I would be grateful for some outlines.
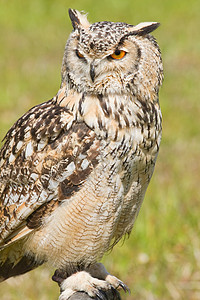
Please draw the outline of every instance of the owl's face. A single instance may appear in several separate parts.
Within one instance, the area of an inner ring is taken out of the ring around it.
[[[69,10],[70,16],[74,29],[66,45],[62,71],[63,75],[63,80],[70,84],[70,86],[81,92],[85,92],[98,94],[111,93],[121,93],[133,88],[133,81],[137,73],[143,72],[146,64],[151,64],[151,68],[158,69],[158,64],[162,65],[161,61],[157,62],[160,55],[158,46],[154,39],[148,33],[160,26],[158,23],[143,23],[135,26],[124,23],[102,22],[91,24],[88,22],[86,16],[81,14],[77,11],[73,10]],[[142,80],[149,80],[153,73],[148,71],[150,77]],[[148,77],[146,73],[144,77]]]

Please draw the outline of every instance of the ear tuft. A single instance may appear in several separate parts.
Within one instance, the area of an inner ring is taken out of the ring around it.
[[[148,34],[155,30],[156,29],[160,26],[160,23],[154,22],[144,22],[142,23],[137,24],[139,25],[134,26],[132,30],[131,31],[135,33],[133,34],[143,35]]]
[[[69,16],[71,20],[73,28],[74,28],[74,30],[80,27],[88,28],[90,25],[90,24],[87,19],[87,15],[78,11],[78,10],[73,9],[69,9]]]

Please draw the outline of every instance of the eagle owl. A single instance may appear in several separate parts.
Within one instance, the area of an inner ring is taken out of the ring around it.
[[[163,78],[163,70],[160,50],[156,40],[149,34],[160,25],[154,22],[141,23],[135,26],[120,22],[115,23],[106,21],[90,24],[85,15],[76,10],[69,9],[69,15],[72,22],[73,30],[66,44],[61,73],[62,77],[61,86],[56,96],[50,100],[32,108],[13,125],[4,138],[0,154],[0,281],[24,273],[44,263],[51,265],[57,269],[53,277],[61,286],[60,299],[67,299],[76,291],[85,291],[91,297],[99,296],[101,290],[120,287],[127,288],[123,282],[108,273],[102,264],[98,263],[104,253],[113,247],[125,234],[129,235],[140,208],[154,169],[161,138],[161,113],[159,105],[158,94]]]

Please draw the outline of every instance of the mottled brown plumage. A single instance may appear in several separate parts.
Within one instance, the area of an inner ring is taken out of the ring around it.
[[[162,63],[159,48],[154,38],[148,34],[158,27],[159,23],[142,23],[136,26],[123,23],[102,22],[90,24],[85,15],[70,9],[70,16],[74,29],[67,43],[63,59],[61,88],[53,99],[33,107],[17,121],[7,133],[0,154],[0,276],[2,280],[28,271],[45,262],[58,269],[53,279],[61,284],[62,293],[59,300],[66,299],[76,290],[84,290],[91,296],[98,294],[98,289],[108,289],[112,287],[125,286],[120,280],[110,275],[98,261],[108,249],[112,248],[126,233],[130,233],[139,210],[147,187],[151,178],[158,153],[161,136],[161,115],[158,98],[158,93],[163,77]]]

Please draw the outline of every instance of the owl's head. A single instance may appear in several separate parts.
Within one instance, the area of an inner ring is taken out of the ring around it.
[[[120,22],[115,23],[105,21],[92,24],[89,23],[85,14],[83,14],[76,10],[69,9],[69,15],[72,22],[73,30],[67,42],[63,59],[62,74],[62,85],[66,83],[69,87],[81,92],[95,94],[124,93],[130,92],[136,94],[141,93],[141,89],[147,89],[152,88],[153,91],[157,93],[162,80],[163,73],[161,56],[159,48],[154,38],[149,33],[156,29],[160,23],[152,22],[141,23],[135,26]]]

